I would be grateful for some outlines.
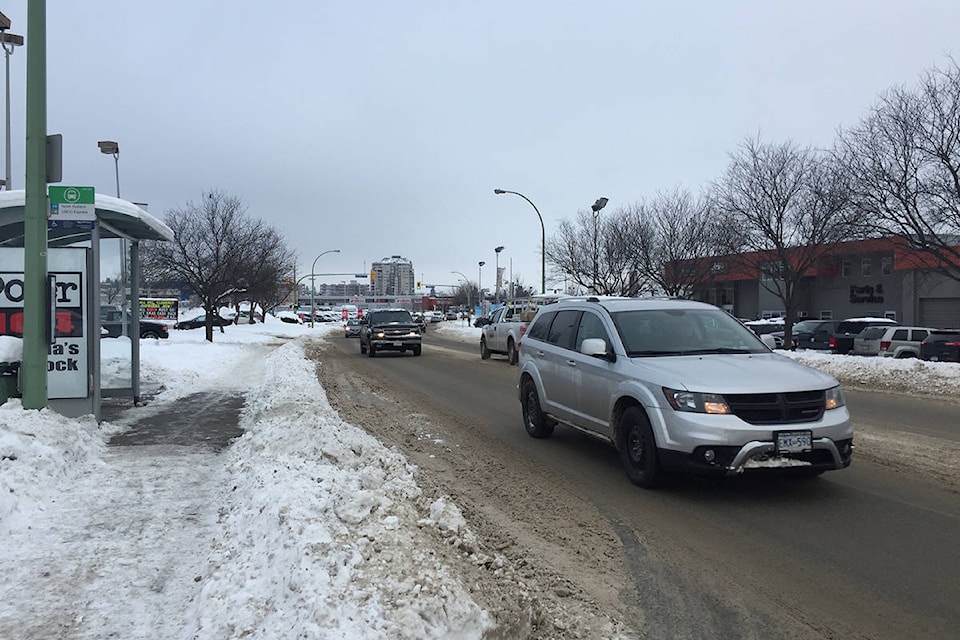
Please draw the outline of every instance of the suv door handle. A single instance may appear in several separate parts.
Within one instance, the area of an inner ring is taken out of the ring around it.
[[[572,360],[567,360],[566,363],[567,365],[572,367],[576,367],[577,365],[576,361],[571,359]]]

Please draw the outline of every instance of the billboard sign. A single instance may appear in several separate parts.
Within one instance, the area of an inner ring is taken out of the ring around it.
[[[85,248],[50,248],[48,252],[48,273],[55,278],[55,304],[54,343],[48,346],[47,372],[48,398],[85,398],[89,396],[87,334],[89,330],[86,310],[87,298],[87,265]],[[0,253],[0,279],[4,283],[0,287],[0,334],[23,338],[23,302],[24,252],[22,248],[1,248]]]

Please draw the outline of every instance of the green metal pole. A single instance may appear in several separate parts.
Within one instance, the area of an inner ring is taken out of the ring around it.
[[[26,87],[26,168],[24,226],[24,337],[22,371],[22,404],[25,409],[41,409],[47,407],[47,365],[48,347],[44,339],[47,266],[47,252],[46,97],[45,0],[28,0]]]

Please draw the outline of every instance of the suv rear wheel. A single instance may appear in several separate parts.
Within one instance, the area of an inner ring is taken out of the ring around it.
[[[487,344],[484,337],[481,337],[480,348],[481,346],[481,358],[485,360],[490,358],[491,354],[490,350],[488,349]]]
[[[663,478],[663,473],[660,468],[655,439],[648,419],[644,412],[638,407],[629,407],[622,415],[619,426],[617,447],[628,477],[635,485],[645,488],[653,488],[659,485]]]
[[[536,438],[546,438],[552,435],[554,428],[554,423],[546,418],[541,409],[535,383],[528,378],[523,384],[521,397],[523,421],[525,429],[530,436]]]

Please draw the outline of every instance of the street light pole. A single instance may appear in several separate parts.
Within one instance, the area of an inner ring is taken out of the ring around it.
[[[541,248],[541,293],[545,295],[545,228],[542,216],[534,203],[524,195],[518,192],[500,189],[494,189],[494,193],[498,195],[507,193],[519,196],[525,200],[533,207],[537,214],[540,221],[542,231]]]
[[[13,53],[16,46],[23,46],[23,36],[5,32],[7,22],[0,23],[0,38],[5,56],[5,183],[5,189],[9,191],[12,187],[11,152],[10,95],[10,57]]]
[[[314,259],[310,274],[311,280],[311,309],[310,328],[314,328],[315,310],[315,284],[314,279],[317,261],[321,256],[331,253],[340,253],[340,249],[326,250],[320,254]]]
[[[127,326],[127,309],[128,307],[126,294],[127,280],[127,254],[128,250],[126,238],[122,237],[120,241],[121,265],[121,295],[122,329],[121,334],[125,336],[129,334]],[[115,161],[116,198],[120,199],[119,165],[118,161],[119,155],[119,144],[115,141],[104,140],[98,142],[98,146],[102,154],[112,155]]]
[[[482,282],[482,267],[485,265],[485,261],[479,261],[478,276],[478,305],[480,308],[481,315],[483,312],[483,305]]]
[[[466,290],[467,304],[467,308],[469,309],[471,308],[470,301],[470,295],[469,284],[468,279],[466,275],[458,271],[451,271],[451,273],[457,274],[464,278],[464,286]]]
[[[599,254],[598,239],[598,229],[599,213],[606,205],[609,199],[602,197],[597,199],[591,207],[594,218],[594,242],[593,279],[594,287],[593,285],[594,294],[598,294],[598,284],[599,280],[598,275],[599,267],[598,252]]]
[[[495,247],[496,260],[495,265],[495,280],[496,284],[495,291],[495,303],[499,305],[499,290],[501,282],[499,267],[499,256],[500,252],[504,249],[504,246]]]

